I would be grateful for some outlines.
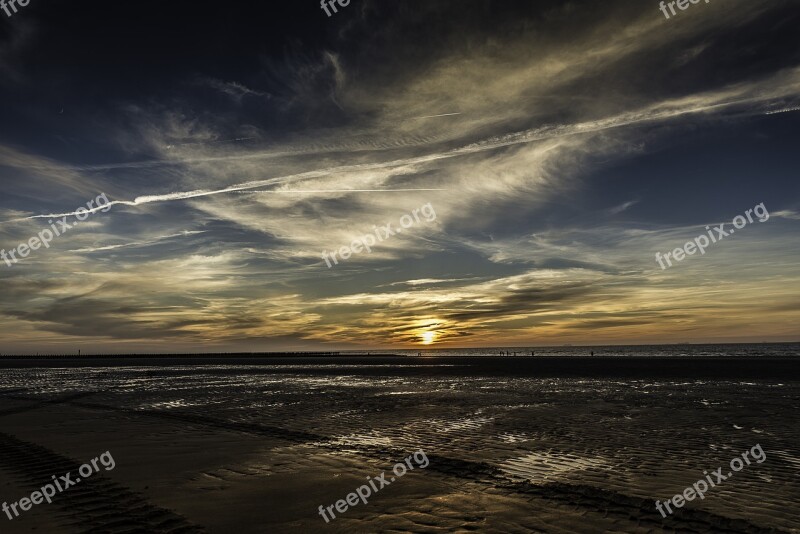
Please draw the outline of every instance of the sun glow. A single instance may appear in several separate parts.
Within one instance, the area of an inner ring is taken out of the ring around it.
[[[422,343],[426,345],[433,343],[436,337],[436,333],[432,331],[427,331],[422,333],[421,338],[422,336]]]

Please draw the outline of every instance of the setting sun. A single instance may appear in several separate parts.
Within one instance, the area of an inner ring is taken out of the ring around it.
[[[434,339],[435,341],[436,333],[433,331],[427,331],[423,333],[422,334],[422,343],[427,345],[433,343]]]

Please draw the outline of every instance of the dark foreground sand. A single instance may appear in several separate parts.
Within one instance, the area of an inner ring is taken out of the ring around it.
[[[113,455],[117,468],[89,478],[11,521],[0,514],[0,532],[780,532],[800,532],[800,372],[794,359],[520,359],[502,362],[484,358],[239,358],[83,359],[0,359],[0,500],[11,503],[107,450]],[[655,510],[653,499],[666,500],[720,466],[728,473],[730,460],[759,443],[767,455],[764,463],[753,463],[666,520]],[[393,464],[421,448],[431,462],[426,469],[415,469],[327,524],[318,514],[319,505],[329,506],[385,470],[389,480]]]

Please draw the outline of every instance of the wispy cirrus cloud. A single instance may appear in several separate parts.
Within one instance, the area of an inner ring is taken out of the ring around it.
[[[715,207],[738,214],[742,199],[724,196],[729,188],[750,192],[756,179],[745,165],[714,160],[714,144],[724,137],[729,159],[749,150],[772,162],[781,139],[774,121],[793,120],[800,70],[789,58],[734,69],[729,58],[768,52],[750,32],[788,4],[758,1],[734,8],[713,6],[678,24],[665,25],[649,6],[581,2],[524,8],[493,6],[496,25],[479,24],[442,2],[430,2],[415,12],[371,2],[330,43],[308,52],[259,59],[260,68],[234,75],[191,74],[172,86],[125,103],[102,124],[107,149],[70,159],[35,155],[38,151],[0,146],[0,162],[13,178],[2,185],[0,234],[16,245],[42,220],[75,215],[68,210],[107,190],[114,210],[59,243],[58,257],[41,255],[26,263],[26,271],[2,273],[10,293],[30,304],[0,303],[5,332],[43,331],[50,343],[68,342],[73,337],[100,340],[108,346],[165,339],[176,346],[277,347],[416,345],[425,331],[435,331],[437,344],[617,342],[723,338],[744,331],[748,313],[759,312],[749,331],[776,338],[790,333],[790,300],[778,288],[798,288],[791,242],[796,202],[780,161],[757,176],[764,183],[780,183],[781,199],[769,224],[667,274],[657,272],[651,255],[697,235],[697,227],[721,219]],[[321,269],[321,254],[429,202],[436,208],[437,223],[402,234],[336,270]],[[38,280],[66,280],[29,298]],[[446,20],[432,32],[428,20]]]

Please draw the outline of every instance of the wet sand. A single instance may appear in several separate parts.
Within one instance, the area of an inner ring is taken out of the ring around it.
[[[353,356],[297,356],[276,353],[265,354],[135,356],[50,356],[0,357],[0,368],[100,367],[104,368],[146,366],[157,367],[192,366],[197,368],[227,366],[275,366],[288,371],[297,370],[307,374],[335,374],[345,369],[350,374],[381,376],[386,375],[441,375],[567,377],[694,378],[734,378],[787,379],[800,380],[800,357],[787,357],[765,356],[756,358],[719,356],[715,357],[650,357],[576,356],[572,357],[486,356],[457,357],[449,356],[435,356],[413,357],[393,355]]]
[[[800,532],[796,503],[800,497],[800,384],[794,359],[720,359],[518,358],[513,361],[469,358],[254,357],[241,355],[231,359],[212,357],[45,359],[0,359],[0,499],[15,502],[50,480],[109,450],[117,468],[93,477],[10,521],[1,515],[2,532],[467,532]],[[665,520],[655,509],[654,499],[664,501],[737,456],[759,443],[768,459],[748,466]],[[420,448],[428,455],[430,466],[414,470],[326,525],[317,508],[331,505],[372,478]]]

